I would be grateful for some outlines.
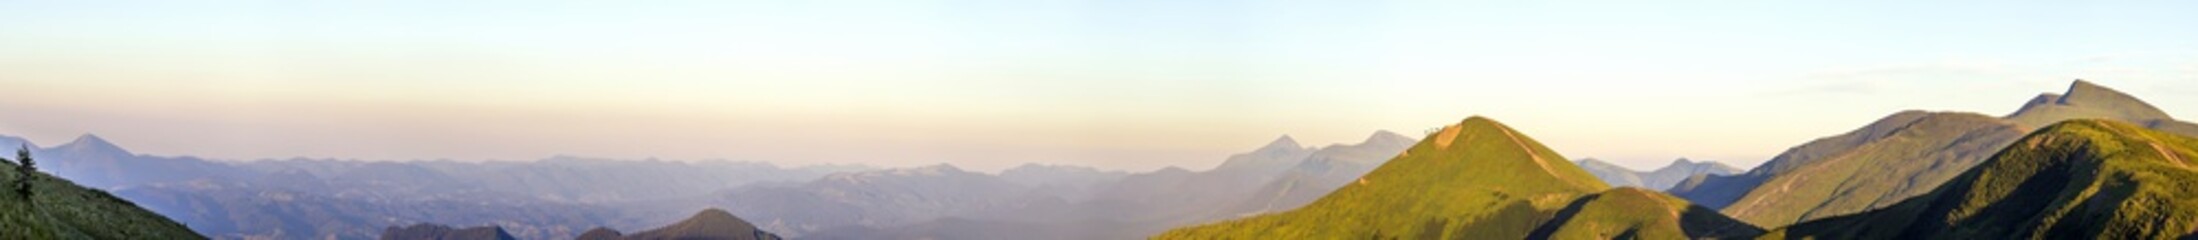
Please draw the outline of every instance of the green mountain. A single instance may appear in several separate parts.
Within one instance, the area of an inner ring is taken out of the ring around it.
[[[502,228],[495,226],[488,226],[465,228],[461,229],[439,224],[422,223],[406,227],[398,227],[392,226],[385,229],[380,238],[386,240],[512,240],[516,238]]]
[[[2088,118],[2106,118],[2179,132],[2190,124],[2174,120],[2150,105],[2126,94],[2078,79],[2064,94],[2043,94],[2027,103],[2015,113],[1999,118],[1973,113],[1906,111],[1889,116],[1845,134],[1819,139],[1794,147],[1747,173],[1730,176],[1695,176],[1670,189],[1671,193],[1719,210],[1728,215],[1760,226],[1773,227],[1887,207],[1906,199],[1924,194],[1983,161],[2036,127],[2067,119]]]
[[[1747,235],[1759,230],[1676,198],[1649,191],[1630,189],[1610,190],[1609,186],[1532,139],[1488,118],[1472,117],[1434,133],[1356,181],[1304,207],[1290,211],[1173,230],[1154,237],[1160,239],[1331,239],[1354,238],[1518,238],[1534,236],[1667,236],[1708,237]],[[1721,226],[1713,230],[1691,231],[1680,226]],[[1648,215],[1632,214],[1645,211],[1675,213]]]
[[[2152,239],[2191,238],[2198,229],[2198,183],[2191,182],[2198,174],[2191,161],[2198,160],[2198,139],[2147,129],[2131,123],[2103,120],[2075,120],[2059,123],[2028,135],[1992,158],[1925,195],[1899,202],[1891,207],[1857,214],[1801,223],[1766,235],[1762,238],[1865,239]]]
[[[618,236],[616,232],[606,229],[592,230],[588,233],[583,233],[583,239],[597,239],[608,238],[649,240],[664,239],[703,240],[776,240],[782,238],[774,234],[759,230],[752,224],[735,216],[724,210],[712,208],[697,213],[692,217],[673,224],[655,229],[622,236]]]
[[[29,175],[32,185],[31,196],[27,199],[10,188],[0,189],[0,239],[206,239],[181,224],[139,207],[132,202],[118,198],[103,191],[80,186],[68,180],[40,172]],[[15,171],[16,164],[11,161],[0,161],[0,182],[11,182],[26,176]]]

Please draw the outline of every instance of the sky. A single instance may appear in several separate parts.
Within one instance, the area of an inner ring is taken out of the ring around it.
[[[650,1],[634,3],[564,3],[537,1],[218,1],[0,1],[0,132],[52,146],[91,132],[140,153],[242,160],[297,157],[378,160],[529,160],[561,155],[638,159],[765,161],[787,165],[851,163],[890,167],[951,163],[966,169],[994,171],[1025,163],[1071,164],[1140,171],[1172,166],[1203,170],[1285,134],[1310,145],[1357,143],[1379,129],[1411,135],[1477,115],[1501,120],[1572,158],[1594,157],[1645,170],[1682,157],[1751,167],[1796,144],[1848,131],[1896,111],[1915,109],[2007,114],[2038,93],[2063,91],[2072,79],[2085,79],[2131,93],[2177,116],[2198,117],[2198,26],[2198,1],[1843,1],[1835,4],[1774,1],[1154,1],[1140,0]]]

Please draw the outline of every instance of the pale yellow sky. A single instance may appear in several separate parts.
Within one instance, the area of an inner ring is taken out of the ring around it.
[[[306,3],[0,3],[0,132],[52,145],[93,132],[142,153],[236,159],[290,158],[525,160],[562,154],[621,158],[732,159],[794,164],[845,163],[898,166],[950,163],[993,171],[1029,161],[1139,170],[1176,166],[1202,170],[1287,133],[1308,144],[1355,143],[1380,128],[1410,135],[1473,115],[1491,116],[1542,140],[1572,158],[1595,157],[1645,169],[1681,156],[1750,166],[1800,142],[1847,131],[1900,109],[1953,110],[2002,115],[2037,93],[2061,91],[2071,79],[2085,78],[2135,94],[2179,116],[2198,114],[2198,41],[2187,7],[2131,3],[2006,3],[1986,10],[1963,5],[1748,3],[1614,5],[1431,1],[1311,2],[1027,1],[1008,3],[937,1],[852,1],[623,3],[440,2]]]

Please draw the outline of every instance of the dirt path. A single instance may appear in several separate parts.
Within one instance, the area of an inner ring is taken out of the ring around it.
[[[2191,168],[2185,162],[2180,155],[2167,149],[2158,143],[2156,142],[2148,143],[2155,151],[2164,156],[2172,163],[2180,167],[2187,168]]]
[[[1533,149],[1529,147],[1508,128],[1497,128],[1500,130],[1519,148],[1530,156],[1534,163],[1536,163],[1543,171],[1551,176],[1559,176],[1549,165],[1545,159],[1543,158]],[[1577,183],[1570,183],[1577,186]]]

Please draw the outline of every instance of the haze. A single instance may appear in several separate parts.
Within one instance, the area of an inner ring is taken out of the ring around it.
[[[1750,166],[1806,140],[1841,133],[1898,110],[1925,109],[2005,114],[2038,92],[2058,92],[2076,77],[2116,87],[2183,117],[2198,117],[2198,17],[2192,2],[1977,2],[1939,5],[1912,3],[1643,3],[1624,1],[1571,4],[1427,1],[789,1],[591,3],[393,1],[329,3],[274,1],[187,3],[164,1],[66,2],[0,1],[0,129],[0,134],[18,134],[49,146],[92,132],[143,153],[241,160],[276,158],[526,160],[558,155],[634,158],[754,160],[793,165],[835,163],[905,166],[948,163],[988,172],[1031,161],[1141,170],[1170,166],[1204,169],[1286,133],[1307,144],[1355,143],[1382,129],[1411,135],[1476,114],[1504,119],[1569,157],[1596,157],[1643,169],[1683,156]]]

